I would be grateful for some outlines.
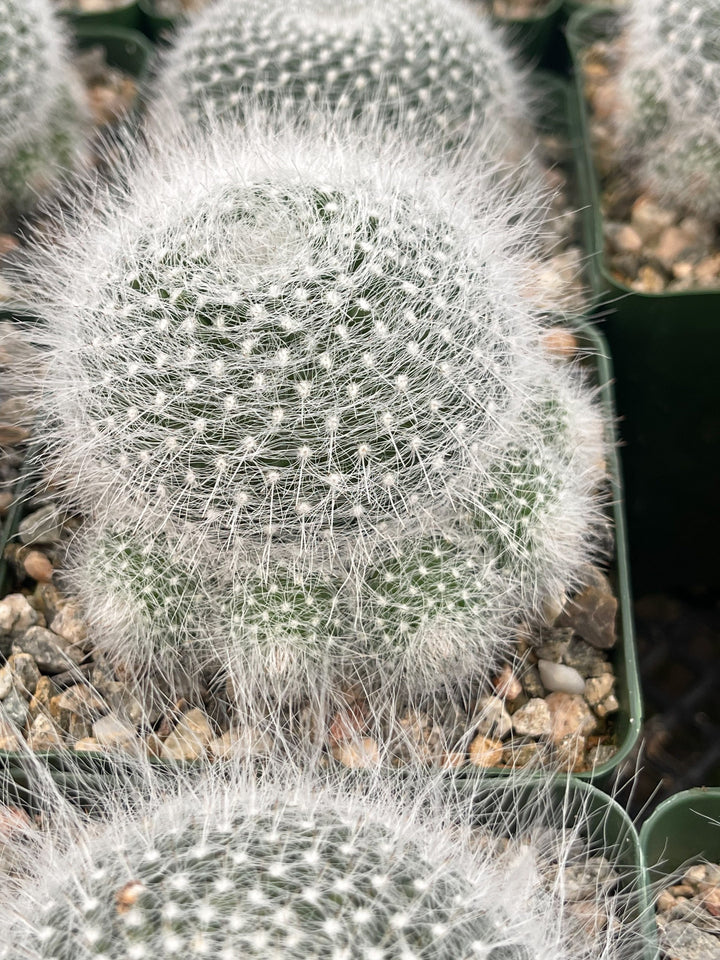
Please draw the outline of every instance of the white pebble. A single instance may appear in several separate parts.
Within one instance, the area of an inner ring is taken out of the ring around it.
[[[541,659],[537,662],[542,682],[545,688],[550,691],[571,694],[583,694],[585,690],[585,680],[575,668]]]

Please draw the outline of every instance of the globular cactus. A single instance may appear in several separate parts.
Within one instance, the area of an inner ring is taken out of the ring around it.
[[[52,10],[50,0],[0,0],[0,207],[5,217],[28,211],[40,194],[50,191],[63,174],[75,168],[85,153],[87,116],[79,79],[74,75],[62,26]]]
[[[104,797],[102,820],[90,823],[72,814],[27,856],[30,878],[2,885],[0,957],[6,960],[75,960],[205,956],[226,960],[240,957],[291,960],[609,960],[631,957],[632,925],[621,909],[608,908],[614,920],[612,937],[586,921],[581,931],[562,903],[562,868],[570,862],[581,868],[587,856],[580,841],[583,819],[563,830],[548,830],[538,800],[526,795],[518,820],[527,826],[524,836],[503,840],[507,811],[484,815],[483,845],[472,849],[471,802],[453,799],[449,789],[436,782],[416,785],[417,795],[377,779],[366,781],[366,789],[318,781],[281,767],[260,777],[225,768],[220,776],[204,771],[194,778],[181,772],[161,789],[128,783],[133,796]],[[608,863],[594,890],[600,905],[619,876]],[[502,800],[502,787],[483,797],[487,809]]]
[[[703,215],[720,216],[720,30],[720,4],[715,0],[694,0],[689,5],[673,0],[633,0],[625,17],[624,42],[626,47],[619,81],[622,100],[620,131],[625,151],[638,160],[640,178],[647,187],[662,199]]]
[[[529,87],[501,36],[481,12],[455,0],[338,0],[302,0],[290,7],[277,0],[219,0],[195,17],[179,34],[159,77],[159,91],[185,118],[198,123],[209,115],[243,117],[249,104],[259,99],[270,106],[313,104],[333,112],[338,118],[371,119],[383,126],[413,128],[424,146],[481,143],[491,160],[520,160],[528,150]],[[487,129],[495,133],[491,144],[484,135]]]
[[[47,418],[37,426],[62,478],[70,478],[67,500],[102,525],[107,504],[127,520],[137,546],[110,546],[120,565],[96,562],[108,545],[87,549],[74,580],[97,627],[98,645],[135,664],[174,656],[224,664],[242,676],[299,691],[314,687],[321,668],[337,675],[368,667],[417,689],[491,668],[519,617],[533,617],[548,597],[570,587],[592,552],[597,523],[601,421],[580,381],[542,352],[543,316],[526,295],[533,225],[494,182],[471,179],[472,198],[461,184],[462,163],[446,168],[395,147],[372,153],[349,131],[323,136],[312,125],[280,135],[256,130],[249,140],[235,128],[218,128],[212,138],[166,141],[125,172],[126,194],[108,194],[64,238],[29,254],[28,269],[46,279],[27,296],[48,323],[33,326],[32,337],[49,351],[37,401]],[[160,536],[173,543],[168,566],[133,559],[157,556]],[[168,572],[190,570],[165,591]]]
[[[502,438],[512,435],[537,374],[542,316],[523,295],[532,260],[533,226],[520,212],[527,199],[509,198],[487,181],[471,180],[472,196],[454,182],[464,171],[432,165],[415,155],[402,159],[402,144],[372,153],[350,134],[322,136],[313,127],[277,135],[257,131],[247,140],[237,128],[218,129],[211,137],[165,144],[124,175],[128,185],[123,196],[108,193],[62,240],[30,254],[29,270],[44,277],[43,287],[26,290],[32,309],[52,322],[34,328],[33,337],[50,351],[40,401],[49,416],[47,435],[63,476],[75,476],[74,501],[89,515],[104,498],[120,498],[160,529],[167,521],[195,524],[227,541],[299,543],[312,561],[317,551],[333,556],[341,543],[361,553],[383,537],[383,521],[422,524],[435,510],[473,505]]]

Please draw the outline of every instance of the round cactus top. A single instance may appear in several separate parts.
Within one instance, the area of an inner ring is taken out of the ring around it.
[[[450,504],[471,503],[498,442],[509,432],[539,362],[535,348],[541,325],[524,295],[526,252],[531,241],[513,221],[519,206],[478,181],[479,198],[469,210],[448,176],[436,181],[421,167],[387,166],[387,154],[368,155],[354,139],[335,143],[293,134],[281,145],[227,128],[209,140],[149,158],[122,198],[112,198],[71,236],[49,250],[48,293],[37,307],[53,319],[39,334],[55,355],[42,387],[64,437],[61,456],[79,458],[80,496],[88,502],[103,492],[128,497],[163,519],[198,521],[231,534],[317,543],[329,532],[352,540],[377,533],[381,521],[400,520]]]
[[[257,806],[240,796],[212,810],[213,817],[169,803],[154,811],[144,823],[111,824],[85,839],[58,865],[42,903],[15,936],[10,955],[47,960],[139,960],[196,956],[232,960],[242,958],[297,960],[531,960],[533,953],[514,938],[525,939],[528,930],[507,928],[501,907],[493,913],[479,907],[472,878],[443,854],[431,861],[423,844],[367,811],[344,807],[328,795],[322,804],[298,801],[288,798],[266,797],[267,806]]]
[[[527,122],[529,97],[523,77],[489,18],[454,0],[338,0],[302,0],[289,6],[277,0],[220,0],[196,16],[179,35],[173,50],[168,53],[159,86],[169,101],[179,107],[184,117],[198,122],[209,115],[244,115],[247,103],[258,99],[272,105],[301,102],[313,103],[347,117],[373,119],[385,125],[416,124],[423,130],[423,139],[437,139],[442,145],[474,138],[482,128],[494,127],[501,147],[521,135],[520,127]]]

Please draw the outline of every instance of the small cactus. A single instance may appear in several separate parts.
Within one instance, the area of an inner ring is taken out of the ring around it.
[[[474,836],[469,821],[472,799],[453,799],[446,783],[416,784],[416,800],[408,790],[375,778],[365,789],[312,780],[287,768],[263,774],[259,785],[250,774],[226,768],[221,777],[202,770],[194,779],[178,771],[177,782],[150,791],[141,783],[131,783],[132,797],[104,798],[102,820],[92,823],[70,813],[44,842],[39,837],[28,863],[29,880],[5,884],[2,893],[0,956],[6,960],[75,960],[205,956],[226,960],[240,957],[297,960],[630,960],[634,928],[619,906],[606,905],[613,920],[613,937],[604,936],[601,926],[574,921],[562,902],[562,869],[570,864],[581,870],[587,856],[581,838],[583,820],[560,831],[543,822],[540,802],[526,795],[518,818],[527,831],[515,840],[502,837],[508,812],[485,816],[486,827]],[[595,880],[599,903],[619,876],[608,862]],[[499,787],[475,801],[489,809],[511,791]],[[589,870],[583,882],[592,887],[594,876]]]
[[[218,128],[211,140],[201,133],[156,147],[124,175],[125,195],[109,194],[62,239],[30,253],[27,267],[47,285],[28,294],[45,324],[33,326],[32,336],[49,350],[38,403],[48,416],[36,429],[53,451],[59,476],[75,478],[67,499],[100,525],[74,575],[102,648],[133,664],[178,661],[224,664],[250,681],[265,680],[296,691],[315,687],[320,668],[336,675],[368,668],[418,689],[487,669],[503,650],[517,617],[531,617],[572,584],[593,550],[599,517],[597,488],[603,478],[601,422],[580,379],[542,352],[543,315],[524,295],[533,226],[493,181],[472,180],[472,200],[456,181],[463,165],[446,168],[393,146],[371,152],[353,132],[319,136],[315,126],[246,138],[235,128]],[[106,503],[127,520],[128,534],[102,532]]]
[[[689,5],[672,0],[633,0],[626,15],[624,36],[626,48],[620,79],[623,112],[619,126],[625,151],[639,161],[641,179],[649,190],[662,199],[697,213],[717,217],[720,213],[720,11],[718,0],[693,0]]]
[[[483,131],[493,129],[496,137],[490,158],[520,160],[527,150],[529,92],[523,75],[488,18],[454,0],[339,0],[331,5],[324,0],[302,0],[290,7],[277,0],[219,0],[197,15],[179,34],[160,75],[160,92],[188,119],[197,123],[207,116],[243,116],[249,104],[259,100],[273,107],[290,104],[315,104],[342,117],[375,121],[385,126],[415,125],[420,141],[444,145],[477,141],[488,147]]]
[[[74,75],[62,26],[52,10],[50,0],[0,0],[0,207],[5,218],[28,211],[40,194],[50,191],[60,177],[77,166],[85,151],[86,111],[79,79]]]
[[[26,292],[32,308],[53,321],[33,332],[52,352],[41,390],[62,472],[78,478],[74,498],[89,515],[103,498],[124,497],[159,528],[168,522],[198,524],[232,544],[239,536],[335,552],[340,542],[363,548],[381,535],[384,520],[415,521],[438,509],[472,504],[498,444],[512,429],[536,374],[541,319],[523,297],[533,230],[514,201],[489,184],[474,184],[480,201],[453,186],[454,172],[427,167],[418,156],[401,163],[401,146],[371,154],[352,136],[333,142],[310,131],[248,138],[230,127],[205,140],[160,148],[131,174],[127,196],[108,196],[61,241],[31,256],[33,272],[43,269],[44,289]]]

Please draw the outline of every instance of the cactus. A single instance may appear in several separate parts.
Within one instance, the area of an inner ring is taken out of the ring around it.
[[[29,879],[4,883],[0,916],[0,956],[6,960],[78,960],[189,956],[283,958],[290,960],[421,960],[614,960],[631,956],[631,923],[617,907],[611,938],[586,920],[582,931],[561,902],[562,867],[583,868],[588,848],[580,841],[583,819],[559,832],[544,821],[539,799],[526,795],[518,820],[528,828],[517,840],[503,837],[508,812],[487,813],[482,848],[468,821],[473,799],[461,801],[437,781],[415,784],[416,799],[408,789],[373,778],[365,789],[315,780],[281,767],[255,781],[252,774],[225,767],[220,776],[204,770],[195,778],[178,771],[177,782],[148,788],[137,779],[113,798],[103,797],[102,820],[92,823],[70,811],[44,842],[39,837],[28,859]],[[599,901],[619,876],[608,862],[595,882]],[[511,791],[505,786],[477,795],[488,811]],[[588,870],[583,883],[592,887],[593,874]]]
[[[76,167],[81,160],[85,149],[86,110],[80,85],[72,70],[62,26],[53,14],[49,0],[0,0],[0,206],[6,214],[27,212],[39,195],[50,190],[64,173]]]
[[[367,665],[416,689],[490,668],[517,618],[537,614],[546,598],[570,586],[592,551],[598,516],[596,487],[604,474],[587,466],[601,455],[602,442],[580,426],[600,424],[584,386],[541,351],[542,317],[524,295],[532,225],[490,180],[471,200],[457,182],[463,165],[447,168],[394,147],[371,154],[352,133],[321,137],[314,126],[281,135],[219,128],[213,137],[161,143],[124,174],[125,195],[108,194],[62,239],[30,253],[27,267],[48,286],[27,292],[36,312],[51,322],[33,327],[32,336],[49,350],[37,401],[47,418],[37,427],[63,478],[70,477],[67,500],[102,524],[107,501],[127,522],[137,547],[111,546],[123,569],[96,560],[108,547],[89,548],[74,579],[95,623],[98,646],[135,664],[184,658],[228,665],[245,677],[301,690],[315,687],[320,669],[353,674]],[[159,556],[149,584],[134,556]],[[190,571],[165,592],[166,565]],[[173,540],[170,559],[158,537]]]
[[[315,104],[342,117],[377,121],[384,126],[414,125],[420,142],[447,145],[481,141],[493,160],[519,160],[528,152],[529,94],[524,77],[489,19],[453,0],[343,0],[331,4],[324,0],[302,0],[291,8],[277,0],[221,0],[200,13],[181,31],[160,75],[160,93],[188,119],[199,123],[207,114],[243,116],[249,102],[259,99],[274,107],[286,104]],[[494,142],[489,143],[483,133],[494,130]]]
[[[633,0],[626,15],[625,28],[626,50],[619,80],[623,106],[620,129],[625,152],[640,159],[640,177],[649,190],[663,199],[701,215],[720,216],[720,6],[716,0],[694,0],[689,6],[673,0]]]
[[[51,353],[40,401],[52,419],[47,440],[56,451],[63,475],[79,478],[73,494],[80,509],[91,515],[103,498],[121,497],[158,528],[170,521],[197,524],[229,541],[300,543],[309,558],[321,549],[333,556],[341,542],[360,551],[383,536],[382,522],[421,523],[435,510],[473,504],[500,438],[511,433],[538,370],[541,321],[524,298],[533,228],[520,212],[521,203],[486,183],[472,198],[452,182],[462,171],[427,164],[416,156],[400,160],[401,144],[371,154],[350,134],[335,141],[310,129],[281,135],[218,130],[211,138],[163,146],[123,176],[130,181],[125,197],[109,194],[61,242],[37,247],[28,265],[35,276],[42,269],[45,287],[26,290],[32,308],[52,321],[32,334]]]
[[[83,600],[99,648],[114,659],[140,667],[151,662],[165,674],[192,675],[201,668],[226,669],[245,708],[289,695],[311,695],[323,678],[338,682],[360,678],[384,689],[399,683],[416,694],[429,692],[440,684],[488,674],[507,651],[517,618],[537,615],[546,601],[561,600],[578,579],[584,563],[595,555],[604,523],[598,491],[604,480],[602,421],[583,383],[561,366],[550,366],[521,439],[508,444],[494,465],[482,490],[484,512],[441,515],[424,532],[406,536],[394,525],[396,544],[389,535],[363,564],[353,565],[352,554],[340,554],[308,571],[300,549],[241,550],[225,568],[213,551],[204,551],[191,530],[179,539],[144,531],[141,525],[121,531],[103,522],[87,526],[68,578],[72,591]]]

